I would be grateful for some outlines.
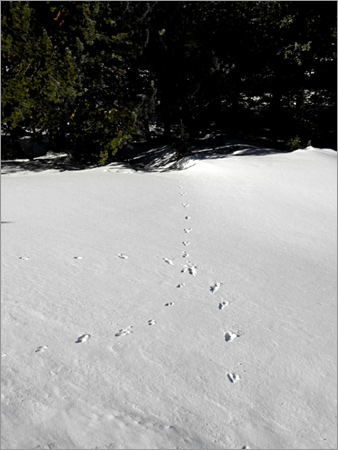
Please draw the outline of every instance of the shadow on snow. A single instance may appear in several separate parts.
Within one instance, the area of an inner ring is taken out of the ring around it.
[[[263,147],[243,140],[228,138],[224,138],[220,145],[215,145],[214,139],[204,139],[196,140],[191,147],[189,153],[178,160],[176,151],[172,146],[158,143],[135,144],[123,150],[123,158],[119,159],[119,155],[117,154],[116,162],[103,167],[112,167],[116,166],[130,168],[138,172],[165,172],[177,170],[184,170],[192,165],[194,160],[215,159],[223,159],[228,157],[249,156],[263,156],[278,153],[284,153],[286,151]],[[49,156],[49,155],[31,160],[16,160],[2,161],[1,174],[7,174],[25,172],[43,172],[47,170],[68,171],[78,171],[98,167],[97,165],[91,165],[79,164],[64,154]]]

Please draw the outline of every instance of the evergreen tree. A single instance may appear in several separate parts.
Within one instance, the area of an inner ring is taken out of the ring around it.
[[[146,18],[149,11],[147,4],[134,6],[128,2],[8,2],[2,16],[2,100],[3,130],[13,133],[19,129],[34,133],[34,138],[46,132],[57,147],[62,142],[74,156],[80,159],[107,162],[139,129],[140,117],[146,110],[144,96],[128,86],[128,77],[134,62],[140,54],[147,42],[146,29],[139,23]]]
[[[2,132],[16,139],[22,134],[29,133],[34,141],[46,134],[55,149],[67,150],[81,160],[107,162],[132,139],[150,139],[149,118],[155,117],[159,128],[163,127],[165,137],[173,141],[178,137],[178,146],[187,150],[189,139],[212,129],[223,133],[259,136],[262,128],[270,130],[268,137],[276,142],[289,141],[307,143],[309,139],[315,144],[336,146],[336,5],[332,2],[220,2],[128,2],[77,1],[37,2],[22,1],[18,2],[2,2]]]

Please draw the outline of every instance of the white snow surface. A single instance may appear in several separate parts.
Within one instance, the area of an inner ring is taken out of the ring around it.
[[[116,165],[77,171],[12,171],[2,174],[2,380],[2,449],[175,449],[337,449],[337,338],[337,215],[337,176],[336,151],[310,148],[289,153],[272,153],[259,156],[238,152],[226,157],[195,157],[171,171],[147,172]]]

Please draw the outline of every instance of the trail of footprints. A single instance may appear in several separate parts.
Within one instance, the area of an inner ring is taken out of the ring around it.
[[[198,267],[190,261],[187,261],[187,263],[183,265],[180,271],[182,273],[186,273],[196,278],[198,272],[197,271]],[[233,342],[236,338],[240,337],[240,333],[229,330],[224,332],[224,339],[227,344]],[[131,334],[133,326],[130,325],[125,328],[120,329],[115,333],[115,337],[117,338]],[[77,337],[76,344],[88,342],[92,335],[84,333]],[[237,383],[240,379],[239,374],[227,372],[228,380],[232,383]],[[210,293],[214,295],[222,286],[222,282],[217,282],[210,286]],[[36,348],[35,353],[42,353],[49,348],[47,345],[42,345]],[[174,258],[163,257],[163,261],[170,266],[174,266]],[[221,301],[218,305],[218,309],[222,310],[229,305],[229,301]],[[183,185],[179,185],[180,190],[179,194],[182,198],[189,194],[181,190],[185,187]],[[126,260],[130,257],[123,253],[119,253],[117,256],[119,259]],[[183,233],[188,234],[193,233],[193,228],[183,228]],[[152,326],[156,324],[156,320],[150,319],[147,322],[148,326]],[[189,246],[192,242],[185,240],[181,242],[184,247]],[[166,302],[163,307],[171,307],[176,304],[173,302]],[[18,258],[24,261],[29,261],[29,256],[21,256]],[[182,258],[188,258],[189,254],[184,250],[182,252]],[[182,282],[175,287],[182,289],[186,284]],[[83,256],[78,255],[73,257],[76,260],[82,260]],[[182,203],[183,208],[189,208],[189,203]],[[192,217],[187,215],[183,218],[189,221]]]
[[[187,263],[183,265],[180,272],[182,273],[186,273],[196,278],[198,272],[197,271],[198,267],[190,261],[187,261]],[[228,330],[224,332],[224,340],[226,344],[229,344],[241,336],[241,332]],[[129,335],[133,333],[133,326],[131,325],[121,329],[115,333],[115,337],[118,338]],[[227,372],[226,375],[230,384],[236,384],[241,378],[236,372]],[[76,344],[88,343],[92,335],[84,333],[79,335],[75,341]],[[216,282],[209,287],[210,293],[213,295],[217,293],[222,286],[222,282]],[[42,345],[35,348],[35,353],[40,354],[44,352],[48,349],[48,345]],[[163,262],[171,266],[174,266],[174,258],[170,258],[164,257]],[[218,309],[222,310],[229,305],[229,301],[221,301],[218,305]],[[126,260],[130,257],[123,253],[119,253],[117,257],[122,260]],[[193,232],[193,228],[183,228],[184,234],[189,234]],[[148,326],[152,326],[156,325],[156,321],[153,319],[149,319],[147,323]],[[166,308],[174,306],[175,302],[168,302],[163,305]],[[180,289],[184,288],[186,283],[180,282],[176,287]],[[27,256],[20,256],[19,259],[27,262],[30,258]],[[182,241],[182,245],[185,247],[191,245],[190,241]],[[189,254],[184,250],[182,252],[182,258],[188,258]],[[72,257],[76,260],[83,260],[83,256],[77,256]],[[184,208],[189,208],[189,203],[181,203]],[[186,192],[181,191],[179,196],[187,196]],[[184,216],[185,220],[190,220],[192,216]],[[1,357],[6,357],[7,353],[1,353]],[[244,446],[243,449],[248,449],[248,446]],[[185,186],[179,186],[180,190]]]
[[[181,270],[181,273],[187,273],[195,277],[197,274],[197,266],[190,261],[188,261],[187,264],[184,264]],[[226,343],[231,343],[236,338],[240,337],[240,333],[229,330],[224,332],[224,339]],[[228,372],[227,374],[228,380],[232,383],[237,383],[240,379],[239,375],[235,373]],[[217,282],[210,286],[210,293],[214,295],[222,286],[222,282]],[[218,309],[222,310],[229,305],[229,301],[221,301],[218,305]],[[180,196],[185,196],[188,194],[183,191],[184,185],[179,185],[180,192]],[[185,234],[189,234],[193,232],[193,229],[189,227],[190,228],[184,228],[183,230]],[[185,240],[181,242],[185,247],[191,244],[191,242]],[[185,251],[182,251],[182,258],[188,258],[189,254]],[[190,206],[187,202],[181,204],[184,208],[188,208]],[[180,288],[184,287],[184,283],[179,283],[176,288]],[[186,215],[184,220],[190,220],[192,216]],[[173,264],[171,260],[164,258],[165,261],[170,264]],[[164,305],[168,306],[169,304]]]

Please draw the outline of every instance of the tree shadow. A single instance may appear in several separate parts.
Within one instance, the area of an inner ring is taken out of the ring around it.
[[[216,159],[225,158],[229,156],[263,156],[278,153],[285,153],[285,150],[274,147],[267,146],[266,143],[261,143],[258,139],[254,140],[243,138],[235,138],[221,135],[217,135],[205,139],[201,139],[192,147],[192,153],[202,159]]]
[[[170,166],[176,162],[176,151],[170,145],[164,144],[157,144],[157,146],[150,146],[148,145],[143,148],[139,146],[136,147],[136,152],[133,156],[129,157],[126,161],[137,171],[156,172],[162,171],[166,171]]]
[[[138,172],[163,172],[185,170],[190,167],[196,160],[213,159],[223,159],[228,157],[249,156],[264,156],[279,153],[285,153],[286,151],[273,148],[269,148],[247,140],[220,136],[214,136],[207,138],[195,139],[190,146],[190,152],[182,158],[178,158],[175,148],[171,145],[162,141],[155,141],[147,143],[130,145],[116,155],[114,164],[118,164],[120,168],[132,169]],[[92,168],[103,167],[96,164],[82,164],[71,159],[65,154],[59,155],[49,155],[30,160],[25,159],[2,161],[1,170],[1,175],[29,172],[44,172],[48,170],[55,170],[60,172],[69,171],[79,171]]]
[[[165,172],[171,171],[184,170],[190,167],[189,161],[193,164],[194,161],[208,159],[224,159],[228,157],[247,156],[264,156],[279,153],[285,153],[286,151],[260,145],[256,143],[242,139],[217,137],[212,137],[208,139],[197,139],[191,144],[189,153],[182,158],[177,159],[177,154],[174,148],[169,145],[161,145],[157,147],[152,146],[143,148],[139,146],[138,151],[134,148],[135,154],[131,154],[127,161],[136,171],[156,172],[160,171]]]
[[[68,155],[64,155],[48,156],[49,155],[31,160],[22,159],[16,160],[5,160],[1,162],[1,175],[28,172],[44,172],[48,170],[56,170],[61,172],[66,171],[76,171],[83,170],[96,166],[85,164],[81,164],[71,160]]]
[[[243,156],[264,156],[279,153],[285,153],[285,151],[255,146],[248,145],[234,144],[225,145],[218,147],[215,150],[213,149],[196,150],[192,152],[195,158],[200,159],[223,159],[230,156],[236,156],[234,157]]]

